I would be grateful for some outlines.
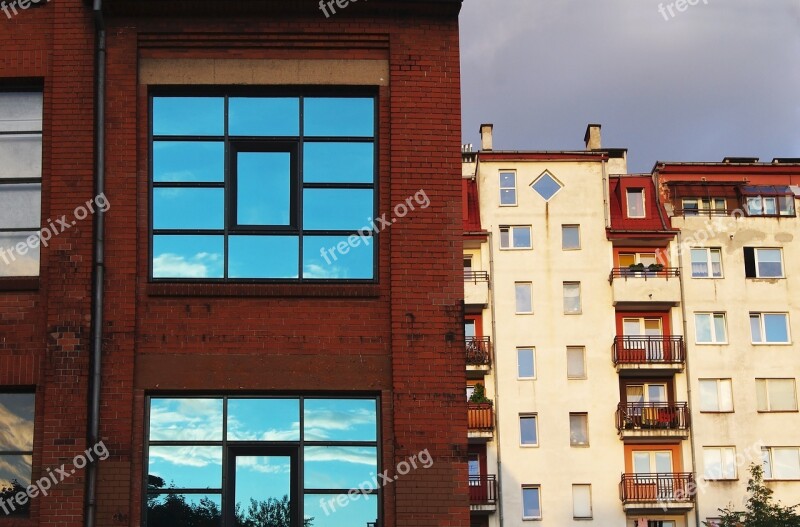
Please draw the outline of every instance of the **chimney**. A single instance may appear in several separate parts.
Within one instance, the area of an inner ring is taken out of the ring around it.
[[[586,150],[596,150],[601,149],[601,124],[588,124],[584,138]]]
[[[491,151],[493,148],[493,124],[481,124],[480,128],[481,142],[481,151]]]

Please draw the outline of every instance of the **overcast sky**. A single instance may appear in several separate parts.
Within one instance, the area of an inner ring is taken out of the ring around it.
[[[630,172],[649,172],[656,161],[719,161],[726,156],[759,156],[763,162],[776,157],[800,157],[800,0],[703,0],[672,17],[666,7],[676,0],[465,0],[461,16],[462,79],[464,142],[479,146],[479,124],[494,123],[494,149],[583,149],[583,136],[587,122],[602,123],[603,147],[628,147]],[[665,16],[658,11],[663,3]]]

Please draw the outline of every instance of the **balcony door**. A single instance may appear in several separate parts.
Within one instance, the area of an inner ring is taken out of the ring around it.
[[[625,343],[626,350],[636,350],[641,352],[648,361],[664,361],[664,346],[662,320],[659,318],[632,317],[630,318],[623,318],[623,334],[626,338]]]
[[[624,276],[650,276],[656,273],[643,271],[639,272],[630,269],[631,266],[641,264],[646,270],[649,265],[658,263],[655,253],[620,253],[618,258],[621,271]]]
[[[633,468],[636,475],[635,481],[636,493],[641,499],[652,500],[667,500],[672,498],[675,486],[672,476],[673,468],[672,451],[633,451]]]
[[[661,405],[651,403],[668,403],[668,398],[667,385],[663,383],[645,383],[641,384],[625,385],[626,397],[626,416],[630,420],[630,424],[636,428],[644,427],[651,428],[657,425],[659,420]]]

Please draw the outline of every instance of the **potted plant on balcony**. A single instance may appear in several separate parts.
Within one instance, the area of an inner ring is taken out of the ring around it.
[[[658,272],[663,271],[664,267],[664,265],[659,263],[653,263],[649,265],[647,269],[651,272]]]
[[[492,400],[486,397],[484,385],[480,383],[475,385],[474,390],[469,399],[468,402],[473,404],[488,405],[490,406],[492,404]]]

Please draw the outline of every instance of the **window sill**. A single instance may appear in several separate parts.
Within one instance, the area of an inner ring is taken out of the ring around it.
[[[759,414],[776,414],[795,413],[799,413],[800,411],[796,409],[792,410],[757,410],[758,415]]]
[[[39,277],[0,277],[0,292],[8,291],[29,292],[35,292],[39,290]]]
[[[343,298],[378,298],[381,293],[379,284],[336,284],[326,283],[312,284],[308,283],[298,284],[262,284],[202,283],[178,283],[161,282],[147,284],[147,295],[155,297],[309,297],[318,298],[322,297]]]

